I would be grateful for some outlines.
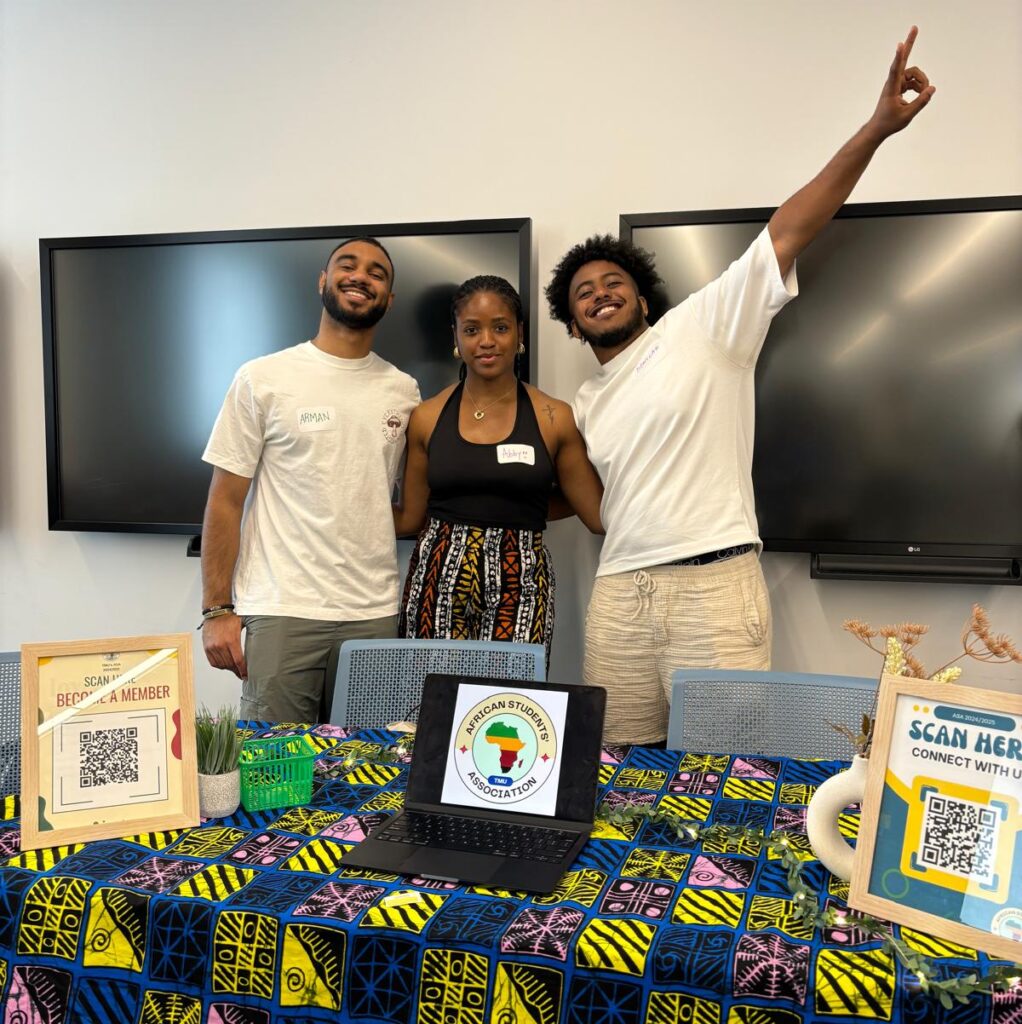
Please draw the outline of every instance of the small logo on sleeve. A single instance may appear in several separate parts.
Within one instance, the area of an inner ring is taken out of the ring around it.
[[[335,429],[336,421],[336,411],[334,406],[322,406],[318,407],[307,407],[298,409],[298,427],[301,432],[311,432]]]
[[[535,464],[535,451],[533,445],[521,444],[503,444],[497,446],[498,463],[502,464],[515,463],[522,463],[530,466]]]
[[[405,427],[405,418],[396,410],[390,409],[385,412],[381,422],[381,426],[384,437],[388,444],[395,444],[402,437]]]

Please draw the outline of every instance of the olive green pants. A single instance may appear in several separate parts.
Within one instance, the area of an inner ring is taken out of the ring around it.
[[[325,679],[328,661],[335,646],[346,640],[396,638],[398,615],[355,621],[324,621],[282,616],[247,616],[242,620],[246,630],[245,648],[248,676],[243,682],[240,718],[250,720],[276,722],[315,723],[328,721],[333,697],[334,679]]]

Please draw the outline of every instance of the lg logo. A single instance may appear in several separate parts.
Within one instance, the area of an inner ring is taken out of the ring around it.
[[[915,546],[909,545],[906,550],[910,553],[921,553],[921,546]]]

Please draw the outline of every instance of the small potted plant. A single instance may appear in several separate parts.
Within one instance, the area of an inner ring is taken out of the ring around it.
[[[223,706],[215,714],[205,707],[199,708],[195,722],[195,729],[199,792],[200,815],[204,818],[216,818],[229,816],[237,810],[240,802],[240,781],[239,758],[243,741],[236,728],[236,713],[233,707]]]

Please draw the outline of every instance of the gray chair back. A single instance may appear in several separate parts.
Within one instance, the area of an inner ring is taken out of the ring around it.
[[[679,669],[672,674],[672,693],[667,742],[668,748],[690,751],[851,760],[854,752],[849,741],[831,726],[844,725],[857,734],[863,715],[871,711],[878,684],[877,679],[836,675],[728,670],[703,670]]]
[[[351,640],[339,645],[335,671],[328,663],[326,689],[334,684],[329,723],[360,728],[382,728],[392,721],[416,721],[424,679],[432,672],[539,681],[546,679],[545,648],[540,644],[523,644],[495,641],[395,639],[391,640]]]
[[[21,699],[21,652],[0,652],[0,796],[19,793],[21,773],[21,725],[20,721]]]

